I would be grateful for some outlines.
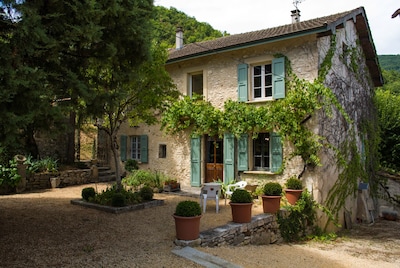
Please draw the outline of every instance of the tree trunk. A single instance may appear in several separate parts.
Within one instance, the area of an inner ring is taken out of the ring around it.
[[[69,130],[67,134],[67,145],[66,162],[69,163],[74,163],[75,159],[75,121],[76,113],[72,111],[70,112],[69,121]]]
[[[119,147],[118,148],[117,138],[115,134],[113,135],[109,135],[111,143],[111,148],[113,155],[115,167],[115,172],[117,187],[118,190],[121,190],[122,188],[120,172],[119,165],[118,157],[118,153]]]

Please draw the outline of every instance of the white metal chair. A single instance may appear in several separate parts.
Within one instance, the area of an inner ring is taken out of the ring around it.
[[[216,213],[220,212],[219,211],[219,195],[221,188],[221,184],[217,183],[205,183],[202,187],[200,193],[200,204],[203,208],[203,213],[207,212],[206,211],[207,200],[210,199],[215,199],[216,203]]]
[[[247,182],[245,181],[239,181],[239,182],[232,184],[227,185],[227,188],[225,192],[225,204],[226,206],[226,201],[233,193],[236,189],[245,189]]]

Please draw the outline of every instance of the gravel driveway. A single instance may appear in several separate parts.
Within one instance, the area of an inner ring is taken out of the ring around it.
[[[164,206],[120,214],[113,214],[70,204],[70,200],[80,198],[82,188],[92,186],[102,190],[107,184],[98,184],[46,190],[15,195],[0,196],[0,267],[202,267],[188,260],[178,257],[170,252],[176,247],[173,243],[175,237],[174,222],[172,217],[176,204],[189,197],[166,194],[157,194],[154,198],[166,200]],[[299,267],[400,267],[400,222],[382,221],[376,222],[373,226],[359,225],[346,232],[337,241],[326,243],[318,243],[312,242],[296,244],[284,244],[261,246],[202,248],[197,249],[220,257],[243,267]],[[201,221],[201,231],[227,223],[231,219],[230,208],[220,200],[220,214],[215,214],[215,208],[211,200]],[[254,205],[253,214],[262,213],[262,208],[258,205]]]

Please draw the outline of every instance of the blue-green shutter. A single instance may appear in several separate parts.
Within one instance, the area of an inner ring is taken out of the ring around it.
[[[120,155],[121,161],[126,161],[127,159],[127,136],[123,135],[121,135],[120,138]]]
[[[279,171],[282,165],[283,157],[283,152],[282,148],[281,137],[276,133],[271,133],[271,172],[275,172]]]
[[[234,135],[230,133],[226,133],[224,136],[224,150],[223,154],[224,162],[224,183],[226,183],[234,179],[235,179],[235,169],[234,162],[235,156],[234,145]]]
[[[200,137],[196,137],[198,138],[192,138],[191,141],[191,186],[200,186],[201,184],[201,141]]]
[[[141,135],[140,138],[140,161],[143,163],[148,163],[148,136],[146,135]]]
[[[238,171],[247,171],[248,169],[248,136],[247,134],[243,134],[238,140],[238,156],[237,154],[238,160]]]
[[[248,65],[246,64],[239,64],[238,67],[238,100],[240,101],[247,102],[248,98],[248,81],[247,83],[248,75]]]
[[[279,58],[273,59],[272,64],[272,70],[273,78],[272,76],[273,84],[273,97],[274,99],[278,99],[285,98],[285,59],[286,58],[283,57]]]

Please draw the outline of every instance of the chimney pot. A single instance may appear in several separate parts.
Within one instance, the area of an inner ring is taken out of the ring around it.
[[[300,10],[296,9],[297,10],[292,10],[291,12],[292,22],[293,24],[296,23],[300,22]]]

